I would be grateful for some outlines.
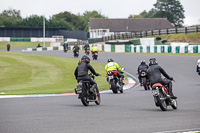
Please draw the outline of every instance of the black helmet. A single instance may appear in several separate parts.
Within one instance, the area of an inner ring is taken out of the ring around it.
[[[113,62],[115,61],[111,58],[106,61],[108,62]]]
[[[81,60],[84,61],[85,61],[89,63],[90,62],[90,58],[88,56],[84,55],[85,56],[82,56]]]
[[[149,65],[153,65],[158,64],[157,60],[155,59],[157,58],[153,58],[149,59]]]
[[[146,61],[145,60],[141,60],[141,64],[146,64]]]

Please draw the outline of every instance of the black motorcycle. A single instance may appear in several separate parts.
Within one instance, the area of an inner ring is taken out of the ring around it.
[[[74,55],[74,59],[76,56],[78,59],[79,54],[79,51],[73,51]]]
[[[123,79],[119,79],[117,76],[117,72],[115,71],[108,71],[107,74],[107,81],[109,82],[109,86],[113,93],[118,93],[119,90],[121,94],[122,92],[123,94]],[[124,70],[124,68],[121,69]]]
[[[89,81],[83,81],[81,80],[78,84],[77,88],[75,88],[75,93],[79,95],[78,98],[82,100],[81,101],[84,106],[88,106],[89,104],[89,102],[94,102],[98,105],[100,105],[101,100],[100,98],[100,94],[97,86],[94,90],[94,92],[90,92],[90,90],[91,86]],[[94,76],[90,73],[89,72],[89,76],[94,79]]]
[[[158,108],[159,106],[162,111],[166,111],[167,110],[167,106],[171,105],[170,106],[174,109],[177,109],[178,106],[177,101],[176,99],[172,99],[170,96],[169,94],[168,96],[167,86],[163,86],[163,85],[159,83],[155,83],[152,87],[152,90],[155,104]]]
[[[141,86],[143,86],[145,90],[150,90],[149,84],[149,80],[147,78],[147,72],[146,71],[142,71],[141,73],[140,71],[141,82]]]

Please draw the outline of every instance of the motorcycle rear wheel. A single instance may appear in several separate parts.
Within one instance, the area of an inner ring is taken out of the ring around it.
[[[142,83],[144,87],[145,90],[149,90],[149,88],[146,81],[146,78],[142,78]]]
[[[89,104],[89,102],[88,97],[87,97],[83,95],[81,95],[81,101],[84,106],[88,106]]]
[[[161,110],[163,111],[167,111],[167,106],[166,102],[164,98],[164,95],[161,93],[159,93],[159,96],[157,98],[158,105],[159,105]]]
[[[115,94],[118,93],[117,87],[115,81],[116,80],[111,80],[110,82],[110,86],[114,94],[115,92]]]

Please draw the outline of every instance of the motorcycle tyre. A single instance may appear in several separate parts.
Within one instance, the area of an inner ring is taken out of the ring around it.
[[[81,95],[81,99],[80,97],[82,103],[84,106],[88,106],[89,104],[88,97],[87,97],[83,95]]]
[[[116,80],[112,80],[110,81],[111,89],[113,92],[113,93],[117,94],[115,93],[118,93],[117,87],[115,81]]]
[[[101,101],[100,94],[98,90],[98,89],[97,87],[95,92],[96,92],[97,101],[95,101],[96,105],[100,105]]]
[[[149,89],[146,81],[146,78],[142,78],[142,83],[144,87],[145,90],[148,90]]]
[[[167,111],[167,105],[165,100],[161,100],[161,98],[165,98],[164,97],[162,93],[159,93],[159,96],[155,97],[157,98],[158,105],[159,105],[161,110],[163,111]]]
[[[177,109],[178,105],[177,100],[175,99],[171,99],[175,101],[175,105],[173,101],[171,106],[173,109]]]

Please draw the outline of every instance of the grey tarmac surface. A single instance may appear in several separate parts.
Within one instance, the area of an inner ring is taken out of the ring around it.
[[[170,76],[174,77],[176,82],[173,82],[173,92],[178,98],[178,110],[173,110],[170,106],[167,111],[164,112],[154,105],[153,97],[151,91],[146,91],[141,87],[137,85],[131,89],[127,90],[122,94],[115,94],[109,93],[100,95],[102,100],[101,105],[98,106],[92,103],[87,107],[83,106],[80,100],[75,96],[50,97],[36,98],[20,98],[0,99],[0,133],[111,133],[146,133],[170,131],[179,132],[174,130],[195,129],[200,127],[200,78],[195,71],[196,71],[196,62],[199,57],[173,56],[156,55],[134,54],[125,54],[103,53],[99,53],[99,57],[97,61],[94,61],[105,65],[108,58],[113,58],[121,67],[125,67],[126,71],[136,77],[136,71],[141,59],[149,60],[149,58],[156,57],[159,63],[166,71]],[[65,53],[62,51],[43,51],[41,52],[24,52],[22,53],[73,58],[72,52]],[[11,51],[17,52],[21,52],[21,49],[11,49]],[[84,53],[80,53],[81,57]]]

